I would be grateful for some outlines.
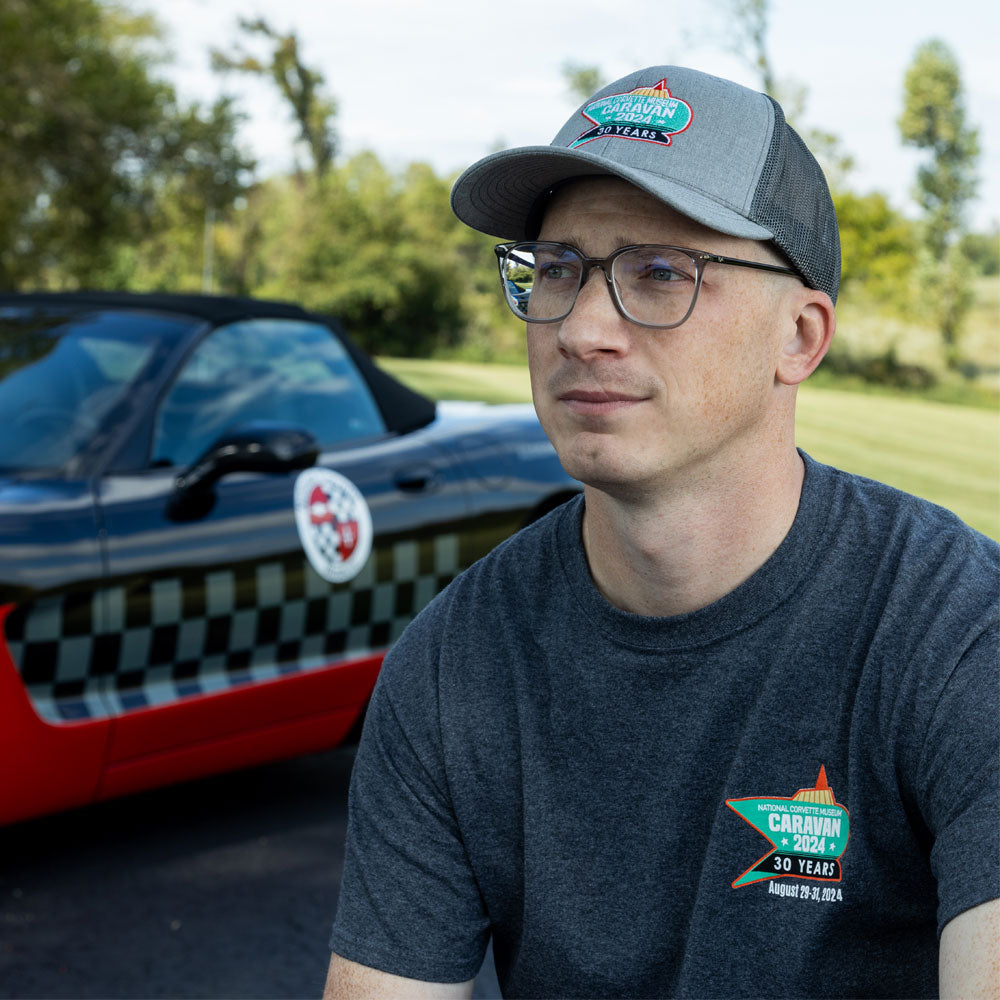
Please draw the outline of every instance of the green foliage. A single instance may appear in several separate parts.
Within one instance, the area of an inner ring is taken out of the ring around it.
[[[571,99],[576,103],[581,103],[589,98],[606,84],[598,66],[567,61],[561,68],[562,75],[568,89]]]
[[[975,273],[981,276],[990,277],[1000,275],[1000,229],[995,229],[990,233],[965,233],[959,241],[959,249],[970,265]]]
[[[120,277],[123,252],[157,224],[157,210],[166,198],[181,196],[188,202],[227,204],[244,188],[252,163],[237,149],[235,135],[239,117],[229,102],[220,102],[207,112],[195,107],[181,107],[171,86],[155,76],[158,38],[154,22],[90,0],[0,0],[0,177],[0,287],[101,285]]]
[[[0,287],[13,288],[55,261],[85,280],[115,239],[120,239],[136,198],[128,167],[129,154],[145,159],[147,113],[170,98],[164,89],[149,79],[142,57],[124,40],[112,41],[105,16],[97,3],[72,0],[5,0],[0,9],[0,36],[4,43],[0,65],[0,189]],[[90,233],[89,247],[85,246],[84,233]]]
[[[859,356],[847,350],[831,350],[824,360],[822,366],[825,373],[832,373],[852,381],[857,381],[907,390],[926,390],[937,384],[937,377],[924,366],[901,361],[894,345],[883,353]]]
[[[959,67],[953,54],[943,42],[933,39],[918,47],[904,80],[905,98],[904,108],[898,122],[903,143],[930,152],[931,160],[919,169],[915,197],[925,214],[927,226],[925,241],[936,260],[943,260],[949,247],[963,227],[963,214],[966,204],[974,196],[977,184],[975,166],[979,151],[978,132],[967,125]]]
[[[922,240],[925,251],[917,271],[925,309],[934,317],[943,339],[948,365],[956,369],[960,361],[958,342],[964,319],[972,303],[969,261],[956,248],[964,227],[964,211],[976,188],[975,166],[979,151],[978,132],[967,124],[958,62],[941,40],[930,40],[919,46],[904,79],[904,108],[898,122],[903,143],[928,151],[931,159],[919,168],[915,196],[924,214]]]
[[[731,48],[738,54],[744,57],[759,75],[763,91],[777,98],[778,84],[772,62],[767,49],[767,38],[769,23],[769,0],[729,0],[732,33]]]
[[[916,226],[891,207],[885,196],[877,192],[861,195],[849,190],[834,190],[834,202],[840,229],[843,265],[841,284],[842,293],[849,295],[862,286],[867,296],[879,304],[894,307],[902,312],[908,309],[912,292],[910,278],[919,244]]]
[[[295,34],[280,36],[262,20],[239,22],[245,32],[268,39],[274,51],[264,60],[237,48],[230,56],[214,50],[214,67],[270,76],[290,105],[313,159],[315,184],[302,177],[274,178],[255,191],[242,211],[217,233],[219,289],[294,299],[315,310],[337,314],[366,348],[414,356],[456,352],[489,359],[506,354],[522,339],[515,320],[505,321],[489,246],[492,241],[462,226],[448,209],[449,183],[424,164],[412,164],[399,176],[388,171],[372,153],[364,153],[339,166],[334,165],[335,140],[332,126],[337,104],[320,96],[324,77],[302,63]]]
[[[244,180],[250,166],[236,144],[240,117],[229,98],[221,98],[207,112],[195,107],[181,111],[175,121],[163,123],[165,159],[173,165],[169,172],[161,171],[150,179],[150,195],[144,230],[128,241],[118,243],[105,271],[98,276],[103,285],[147,291],[202,290],[205,273],[206,239],[212,239],[215,222],[232,213],[235,203],[242,201],[249,191]]]
[[[300,132],[300,137],[309,150],[315,174],[322,177],[331,168],[336,152],[336,136],[332,125],[337,113],[337,103],[331,96],[321,96],[324,79],[321,73],[307,67],[301,60],[298,39],[295,33],[280,35],[262,18],[252,20],[240,19],[239,26],[247,35],[264,37],[272,46],[271,54],[265,61],[237,47],[230,56],[219,50],[212,50],[212,66],[218,71],[236,71],[270,77],[289,104]]]
[[[372,153],[361,153],[328,174],[316,185],[292,178],[269,181],[255,206],[267,201],[270,218],[280,220],[276,226],[265,224],[261,232],[256,260],[244,269],[244,283],[257,295],[295,299],[313,310],[337,314],[365,347],[373,351],[419,355],[457,346],[471,314],[465,299],[481,290],[485,275],[468,261],[480,253],[456,218],[440,210],[447,205],[449,184],[425,165],[413,164],[401,176],[390,173]]]
[[[524,359],[524,329],[503,303],[491,246],[496,241],[461,225],[448,209],[450,182],[422,163],[392,172],[370,152],[341,163],[336,157],[336,101],[325,93],[323,75],[304,64],[295,34],[279,35],[263,20],[242,21],[243,40],[213,53],[217,69],[257,74],[277,86],[299,127],[311,168],[252,184],[252,164],[239,145],[242,114],[225,97],[210,107],[184,106],[157,72],[165,56],[154,21],[97,0],[0,0],[0,287],[100,287],[212,291],[296,300],[316,310],[336,313],[372,352],[496,361]],[[853,341],[841,335],[828,365],[853,379],[923,387],[941,376],[941,340],[927,325],[944,330],[948,361],[963,372],[995,370],[994,355],[975,345],[993,338],[994,316],[980,298],[969,314],[970,275],[1000,272],[999,234],[962,234],[962,209],[974,187],[975,132],[965,124],[957,66],[940,42],[921,47],[909,74],[903,133],[931,157],[920,173],[921,225],[907,221],[878,193],[858,194],[847,185],[852,160],[834,135],[807,129],[802,134],[829,175],[841,226],[844,263],[842,304],[866,310],[866,326]],[[802,113],[806,90],[777,80],[767,49],[768,0],[726,0],[736,48],[759,72],[765,89],[778,90],[790,119]],[[574,99],[589,97],[603,82],[598,67],[568,62],[561,70]],[[915,355],[909,339],[914,332],[934,350]],[[963,325],[963,358],[957,357],[957,332]]]
[[[955,251],[963,226],[964,207],[975,191],[974,165],[978,150],[977,132],[966,124],[959,69],[953,56],[941,41],[929,41],[919,47],[905,79],[906,103],[899,122],[903,141],[929,151],[932,160],[919,169],[917,199],[924,211],[924,222],[917,228],[892,209],[881,193],[859,194],[849,189],[848,176],[854,164],[834,134],[800,127],[801,136],[822,165],[833,192],[841,231],[843,264],[842,293],[861,297],[877,309],[924,322],[930,317],[940,332],[946,364],[960,368],[959,337],[973,301],[969,285],[970,259],[988,267],[989,249],[979,244],[964,244],[961,255]],[[804,112],[806,89],[779,79],[768,50],[770,0],[724,0],[729,29],[723,32],[724,44],[756,70],[762,89],[782,102],[787,119],[794,124]],[[924,378],[896,359],[894,346],[856,361],[843,354],[844,363],[863,365],[865,377],[907,382]]]

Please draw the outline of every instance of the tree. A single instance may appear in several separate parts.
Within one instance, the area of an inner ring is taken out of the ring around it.
[[[848,295],[862,287],[866,295],[875,302],[892,308],[894,312],[903,313],[909,310],[910,275],[918,247],[917,226],[892,208],[885,196],[878,192],[862,195],[846,190],[837,190],[833,196],[840,231],[843,262],[840,291]]]
[[[207,110],[179,105],[173,88],[154,74],[160,56],[158,28],[149,17],[132,15],[92,0],[0,0],[0,177],[0,287],[48,286],[97,286],[109,282],[120,264],[119,248],[134,246],[151,230],[161,199],[181,185],[199,203],[198,214],[203,215],[205,198],[224,210],[244,188],[253,163],[235,147],[237,114],[227,101]]]
[[[779,85],[767,47],[767,37],[769,26],[769,0],[730,0],[729,6],[731,10],[733,35],[731,45],[734,51],[748,61],[758,74],[763,91],[776,97],[779,89]]]
[[[262,36],[272,44],[272,50],[268,59],[261,59],[237,47],[230,56],[218,50],[212,50],[212,66],[219,71],[238,71],[271,78],[291,107],[302,140],[309,151],[316,176],[321,177],[328,172],[336,153],[337,143],[332,123],[337,113],[337,103],[331,96],[322,96],[323,74],[307,68],[300,56],[298,39],[295,33],[280,35],[262,17],[255,20],[240,19],[239,26],[249,35]]]
[[[1000,275],[1000,226],[995,225],[990,233],[966,233],[959,242],[960,250],[969,261],[974,271],[981,276],[990,277]]]
[[[265,297],[291,298],[314,310],[338,315],[365,349],[378,353],[423,356],[460,342],[465,318],[462,297],[467,285],[464,267],[458,266],[449,231],[459,224],[441,208],[447,205],[448,184],[425,166],[412,165],[402,177],[389,172],[372,153],[361,153],[313,184],[295,176],[269,182],[277,223],[267,222],[262,244],[267,261],[252,291]]]
[[[605,85],[604,79],[598,66],[567,61],[563,64],[561,71],[571,97],[577,103],[585,101]]]
[[[727,17],[727,48],[746,62],[757,74],[762,92],[771,96],[781,104],[787,122],[796,128],[804,142],[820,162],[831,188],[842,187],[853,166],[853,159],[844,149],[839,138],[835,134],[812,128],[802,129],[796,124],[805,111],[808,90],[803,84],[787,79],[779,79],[767,45],[770,22],[770,0],[729,0],[725,5]]]
[[[236,140],[241,117],[230,98],[222,97],[206,110],[196,106],[180,110],[161,125],[162,160],[171,167],[153,172],[147,180],[150,204],[143,233],[116,245],[106,276],[106,284],[138,290],[215,290],[217,285],[211,274],[217,228],[249,194],[252,162],[244,158]]]
[[[929,152],[929,161],[919,167],[914,197],[923,211],[922,240],[924,252],[920,267],[920,284],[927,307],[942,335],[946,360],[950,367],[957,367],[960,356],[958,342],[963,321],[972,301],[969,264],[958,244],[965,229],[964,212],[978,185],[975,170],[979,149],[978,132],[967,123],[959,67],[953,54],[943,42],[934,38],[919,45],[904,78],[904,106],[898,122],[903,143]]]

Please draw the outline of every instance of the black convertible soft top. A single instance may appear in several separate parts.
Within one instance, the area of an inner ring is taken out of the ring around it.
[[[135,309],[190,316],[217,326],[254,318],[272,318],[295,319],[326,325],[337,335],[369,386],[388,429],[393,432],[404,433],[426,425],[434,419],[436,411],[433,401],[403,384],[375,364],[369,355],[352,342],[337,318],[309,312],[292,303],[240,297],[191,294],[81,291],[64,292],[0,293],[0,305],[53,304]]]

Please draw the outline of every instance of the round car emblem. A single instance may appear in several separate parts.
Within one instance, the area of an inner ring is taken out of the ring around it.
[[[295,518],[301,542],[311,565],[319,575],[330,582],[343,583],[355,577],[366,563],[372,549],[373,533],[370,511],[364,498],[356,486],[343,476],[329,469],[310,468],[303,471],[296,479],[294,491]]]

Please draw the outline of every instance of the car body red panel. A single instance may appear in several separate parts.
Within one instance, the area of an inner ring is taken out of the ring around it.
[[[94,800],[111,732],[111,720],[106,719],[54,725],[43,721],[34,710],[6,644],[0,641],[0,759],[3,763],[0,785],[0,823],[7,823],[37,815],[82,805]],[[0,636],[3,625],[13,606],[0,606]]]
[[[183,748],[197,748],[213,742],[239,738],[247,733],[296,726],[316,715],[326,716],[332,713],[349,719],[340,737],[330,739],[328,745],[336,745],[361,713],[371,694],[382,659],[380,654],[233,690],[199,696],[166,706],[141,709],[115,719],[107,755],[108,770],[152,756],[167,754]]]

